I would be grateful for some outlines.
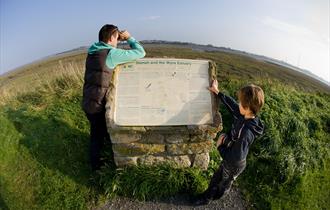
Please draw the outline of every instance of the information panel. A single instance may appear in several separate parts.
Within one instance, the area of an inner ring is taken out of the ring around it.
[[[208,124],[212,123],[212,112],[211,93],[207,88],[209,85],[209,62],[205,60],[173,59],[159,59],[152,58],[148,59],[141,59],[134,62],[125,64],[121,66],[120,70],[116,75],[116,85],[114,119],[115,124],[122,126],[158,126],[181,125],[191,125]]]

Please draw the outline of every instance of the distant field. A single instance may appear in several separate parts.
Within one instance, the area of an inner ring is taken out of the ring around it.
[[[1,103],[1,99],[5,100],[6,99],[21,93],[32,91],[36,88],[48,83],[55,78],[68,74],[73,74],[75,77],[78,72],[82,76],[84,69],[84,64],[86,56],[85,53],[80,51],[52,57],[27,65],[15,70],[16,71],[9,72],[2,76],[0,76],[0,105]]]
[[[102,206],[106,200],[118,195],[123,195],[141,200],[169,196],[179,193],[198,193],[205,189],[209,180],[221,160],[215,148],[210,152],[210,164],[208,170],[203,172],[197,169],[174,169],[168,166],[116,169],[110,158],[109,150],[104,150],[104,157],[108,165],[97,174],[91,175],[88,158],[89,124],[81,108],[83,78],[86,53],[82,51],[65,53],[36,62],[1,76],[0,83],[0,209],[88,209]],[[148,57],[165,57],[212,60],[216,62],[220,90],[234,97],[241,86],[251,83],[259,85],[265,90],[265,105],[259,116],[266,126],[265,134],[254,142],[249,153],[247,168],[235,184],[243,191],[251,209],[328,209],[330,197],[330,151],[329,147],[330,131],[330,87],[309,76],[293,70],[241,55],[225,52],[193,50],[186,47],[163,45],[145,44]],[[231,116],[221,105],[220,109],[224,124],[224,131],[229,131],[231,124]]]
[[[309,91],[319,91],[330,92],[330,86],[327,85],[315,79],[300,72],[271,63],[262,61],[246,56],[232,53],[212,51],[213,52],[205,51],[198,51],[187,48],[177,48],[174,46],[159,47],[159,45],[146,45],[148,50],[147,56],[154,57],[162,56],[182,58],[201,58],[214,60],[218,65],[219,73],[222,78],[233,77],[250,80],[259,78],[264,79],[276,79],[286,84],[301,88],[301,89]]]
[[[219,72],[219,81],[223,80],[227,78],[236,78],[243,79],[248,82],[260,79],[267,79],[271,80],[275,79],[288,85],[296,87],[305,91],[313,91],[330,92],[330,87],[319,81],[302,73],[274,64],[258,60],[245,56],[222,52],[206,52],[193,50],[186,47],[171,45],[164,45],[146,44],[147,57],[167,57],[199,59],[211,59],[216,61]],[[70,64],[76,69],[84,71],[84,64],[86,56],[86,52],[81,50],[76,52],[71,52],[51,57],[45,59],[20,68],[4,75],[0,76],[0,95],[13,94],[17,92],[29,90],[41,83],[40,82],[49,80],[51,77],[65,73],[63,64]]]

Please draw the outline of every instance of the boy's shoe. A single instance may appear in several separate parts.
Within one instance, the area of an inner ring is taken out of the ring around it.
[[[198,195],[192,200],[192,204],[198,206],[202,205],[206,205],[210,203],[211,200],[205,195],[207,194],[203,193]]]
[[[212,198],[213,200],[217,200],[221,198],[222,197],[224,193],[222,191],[221,193],[218,187]]]
[[[193,203],[195,206],[208,205],[210,202],[210,200],[204,197],[199,199],[198,199],[193,202]]]

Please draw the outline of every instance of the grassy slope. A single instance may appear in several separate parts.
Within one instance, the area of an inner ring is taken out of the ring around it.
[[[85,54],[79,53],[72,53],[64,55],[56,56],[37,62],[24,66],[14,71],[8,73],[0,77],[0,105],[8,99],[16,97],[16,95],[29,91],[30,92],[41,86],[50,85],[53,78],[57,77],[62,77],[67,74],[69,74],[74,77],[81,76],[84,68]]]
[[[121,170],[114,170],[112,165],[102,170],[101,179],[105,193],[93,185],[88,166],[88,124],[80,108],[82,77],[85,55],[81,54],[58,59],[51,59],[38,65],[8,74],[0,79],[0,99],[3,105],[0,111],[0,137],[1,141],[0,154],[0,206],[16,209],[36,208],[40,209],[77,208],[82,209],[96,205],[95,202],[102,201],[105,195],[122,194],[142,199],[159,195],[166,196],[180,191],[191,190],[197,192],[205,188],[208,179],[217,165],[219,156],[213,151],[210,169],[204,174],[197,170],[179,170],[169,169],[166,165],[162,168],[144,168]],[[330,192],[329,167],[329,155],[330,99],[329,90],[320,85],[313,79],[309,79],[305,76],[278,66],[258,61],[242,56],[216,52],[197,52],[187,49],[159,48],[151,47],[146,50],[149,57],[203,58],[215,60],[218,66],[220,87],[233,96],[240,86],[252,82],[262,86],[266,94],[266,104],[261,116],[267,127],[266,134],[253,145],[249,158],[249,164],[245,172],[239,179],[239,184],[244,190],[248,199],[258,208],[298,208],[319,209],[326,208]],[[227,112],[223,112],[225,130],[229,130],[230,120]],[[146,178],[138,175],[142,173]]]

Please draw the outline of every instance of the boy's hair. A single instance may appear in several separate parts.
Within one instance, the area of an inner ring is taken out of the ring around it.
[[[99,39],[100,43],[101,41],[107,43],[110,38],[114,33],[119,31],[117,26],[109,24],[104,25],[100,30],[99,33]]]
[[[258,113],[264,104],[264,93],[262,89],[258,86],[251,84],[241,88],[238,92],[238,98],[243,108],[249,108],[253,113],[255,115]]]

